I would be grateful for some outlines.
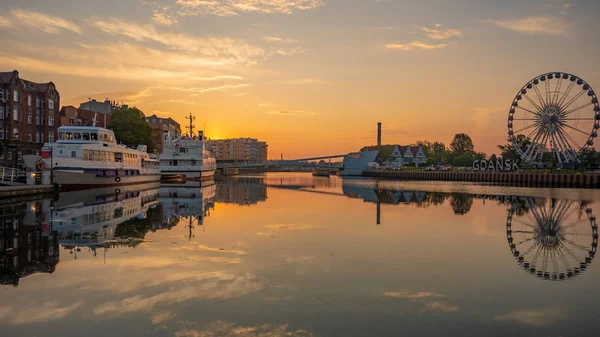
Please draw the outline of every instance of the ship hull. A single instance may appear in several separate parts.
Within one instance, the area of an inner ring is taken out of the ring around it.
[[[379,151],[365,151],[363,152],[350,153],[344,157],[343,164],[343,168],[340,172],[340,176],[362,176],[364,171],[368,169],[368,164],[376,161]]]
[[[60,186],[60,191],[63,192],[110,187],[116,187],[123,186],[156,182],[160,182],[160,174],[137,175],[127,176],[100,176],[88,173],[83,170],[54,170],[53,175],[53,181]]]

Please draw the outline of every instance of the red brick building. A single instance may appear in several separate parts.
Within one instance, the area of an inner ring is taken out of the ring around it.
[[[111,114],[91,111],[79,108],[79,109],[72,106],[63,106],[60,111],[60,125],[85,125],[89,126],[93,125],[94,116],[96,119],[96,126],[101,127],[107,128],[111,118]]]
[[[60,96],[53,82],[43,83],[36,83],[20,78],[17,70],[10,72],[0,72],[0,140],[2,144],[0,151],[0,166],[24,168],[22,156],[32,154],[38,154],[44,142],[52,142],[56,139],[60,118],[59,112],[60,102]]]

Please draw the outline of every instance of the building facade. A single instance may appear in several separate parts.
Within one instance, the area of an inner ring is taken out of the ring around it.
[[[236,139],[210,140],[208,143],[214,149],[217,162],[224,163],[242,162],[255,163],[265,162],[267,160],[268,146],[266,142],[262,142],[256,139],[250,138],[238,138]]]
[[[395,145],[389,160],[397,166],[402,166],[413,163],[417,165],[426,163],[427,159],[422,147],[423,146],[405,146]]]
[[[155,149],[160,153],[162,153],[164,149],[165,136],[168,135],[172,138],[176,138],[180,137],[182,133],[180,124],[171,118],[161,118],[154,114],[151,116],[146,118],[146,120],[152,128],[152,136],[154,144]]]
[[[63,106],[60,111],[60,125],[80,125],[91,126],[94,122],[94,117],[96,120],[96,126],[101,127],[107,128],[111,118],[111,114],[100,112],[95,112],[87,110],[75,108],[74,106]]]
[[[0,166],[12,167],[24,169],[24,164],[22,158],[25,155],[38,154],[44,142],[52,142],[56,140],[60,117],[59,111],[60,103],[60,96],[53,82],[43,83],[36,83],[20,78],[17,70],[10,72],[0,72],[0,141],[2,145],[0,149]]]

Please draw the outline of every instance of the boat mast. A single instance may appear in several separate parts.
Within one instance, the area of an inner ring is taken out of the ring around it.
[[[188,129],[188,136],[191,138],[195,136],[194,131],[195,125],[193,125],[193,122],[196,118],[191,113],[185,118],[189,120],[189,126],[184,127],[187,129]]]

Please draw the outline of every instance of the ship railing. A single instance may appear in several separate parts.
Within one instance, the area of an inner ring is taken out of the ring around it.
[[[0,167],[0,181],[5,181],[14,182],[19,176],[19,170],[14,168]]]

